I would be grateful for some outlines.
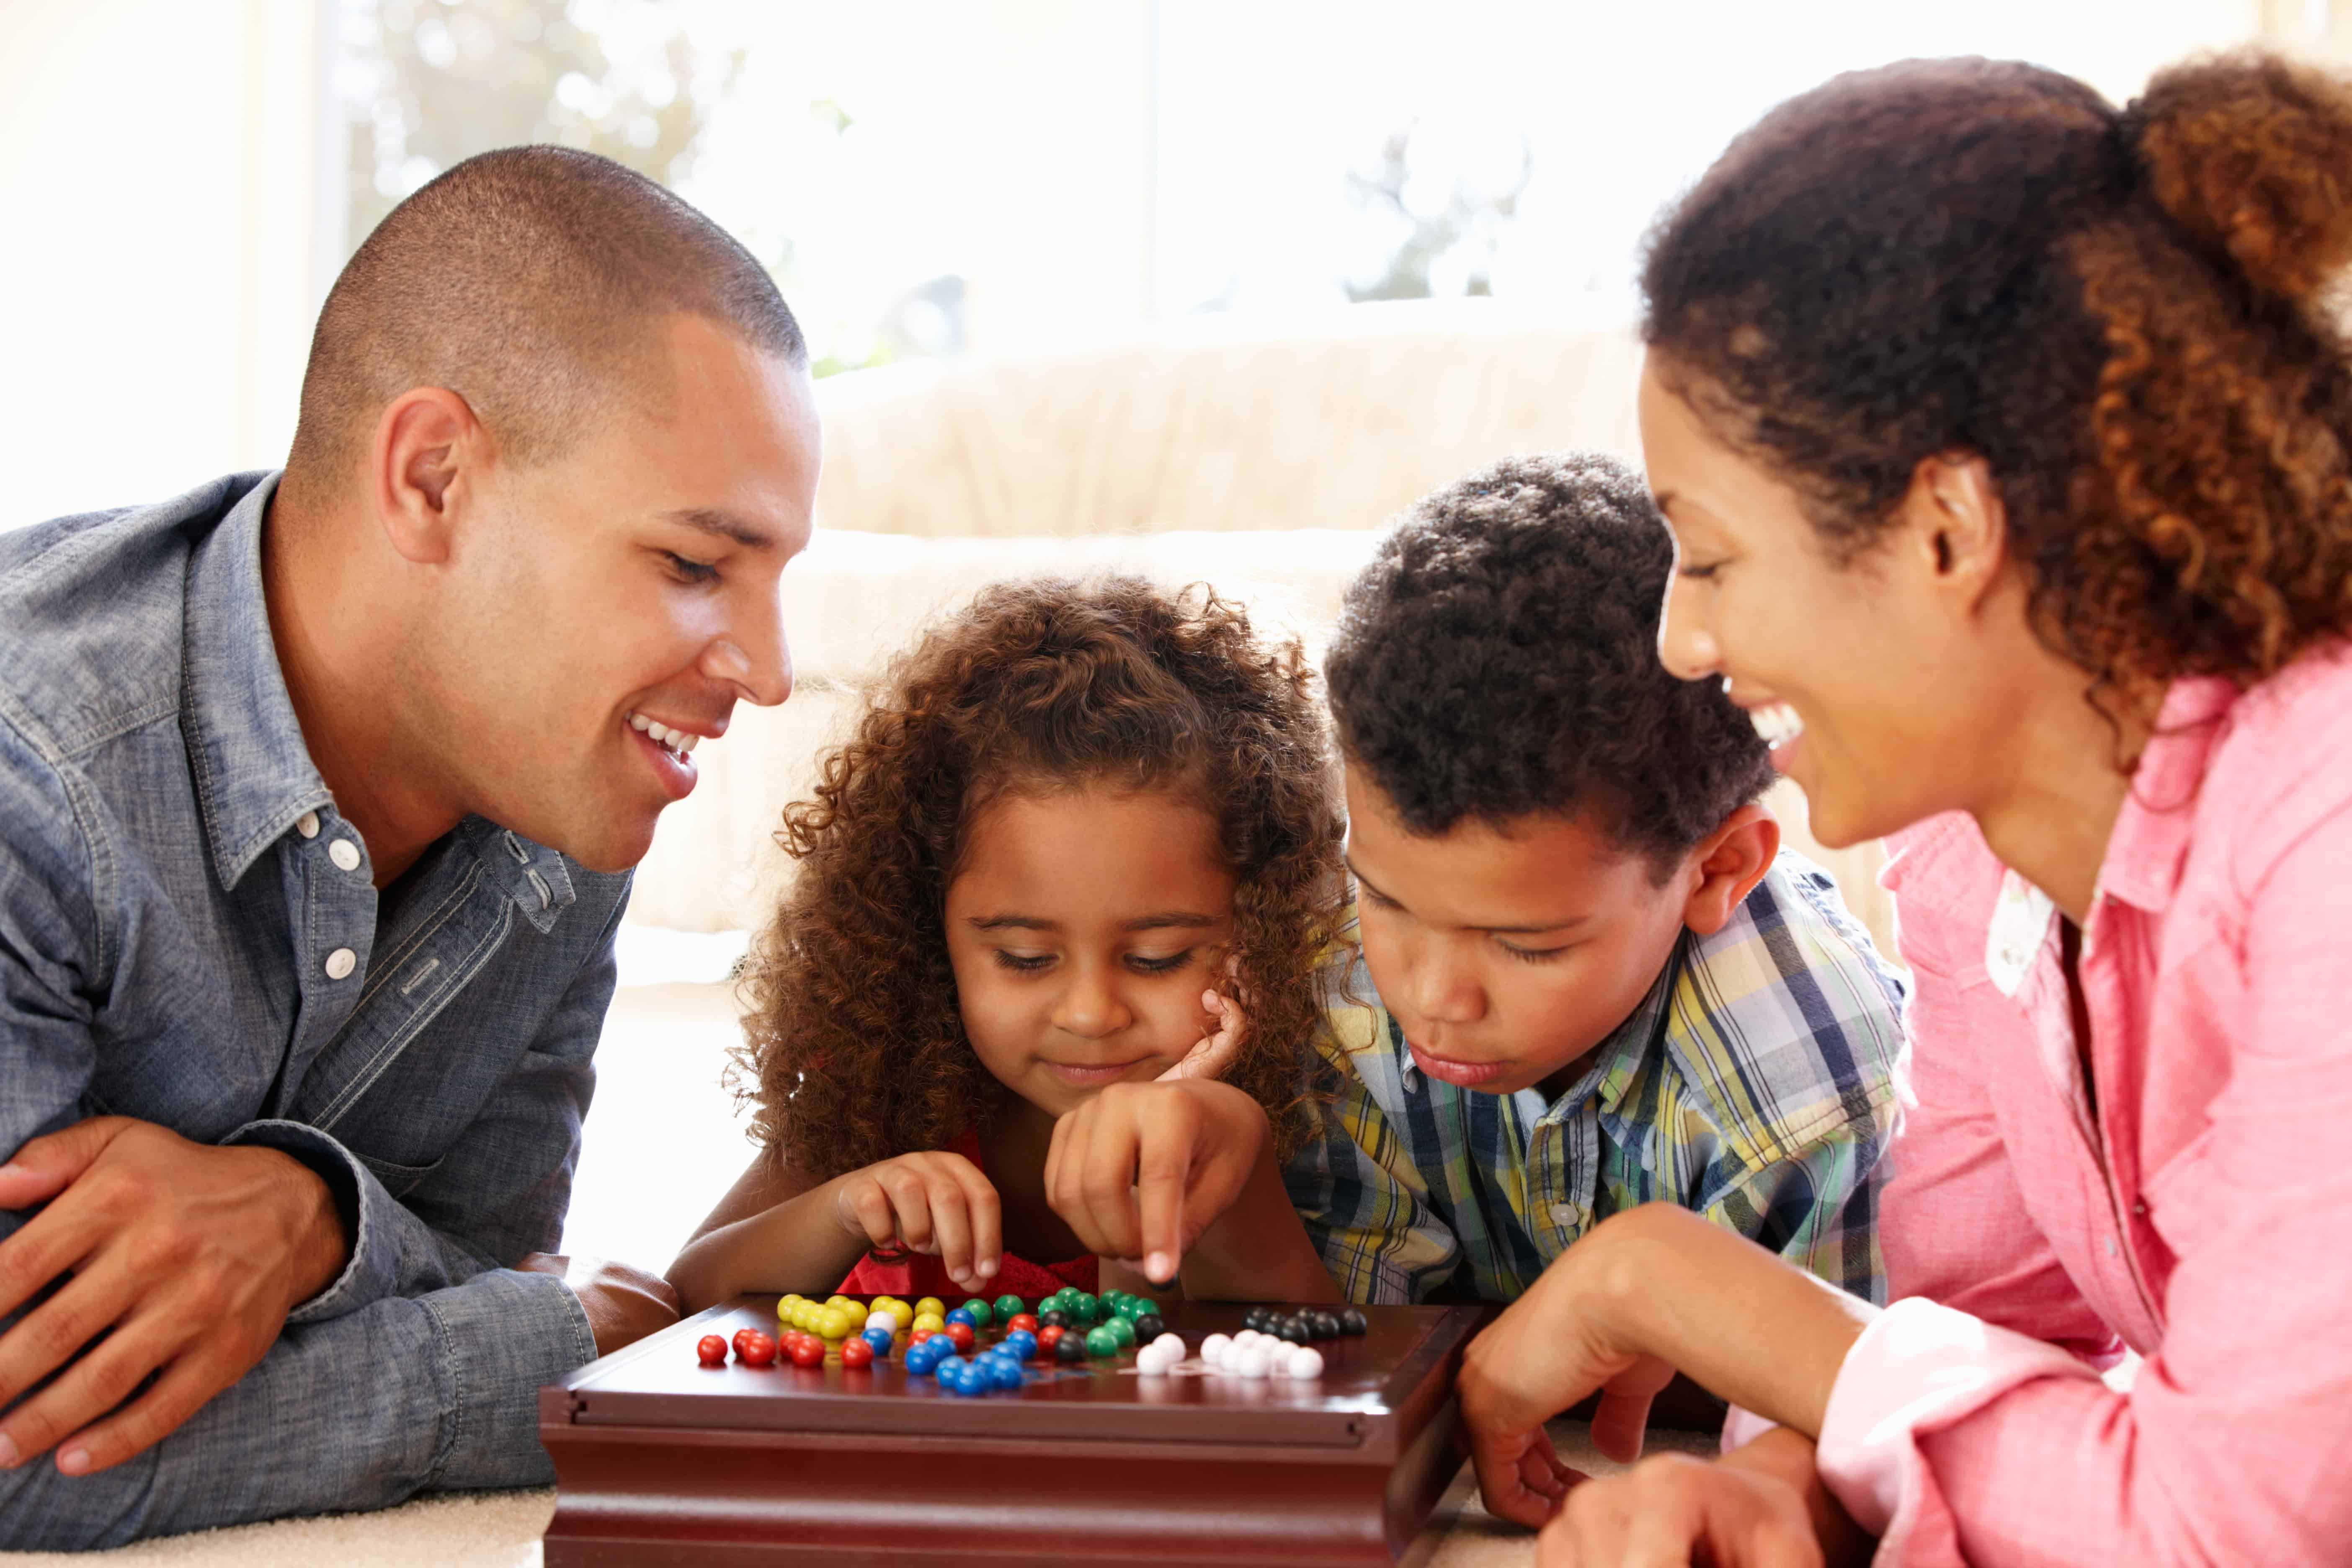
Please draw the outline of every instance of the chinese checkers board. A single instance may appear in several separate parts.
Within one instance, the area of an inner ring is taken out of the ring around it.
[[[1463,1463],[1453,1387],[1464,1348],[1489,1310],[1477,1306],[1364,1308],[1361,1332],[1315,1343],[1322,1366],[1314,1376],[1234,1375],[1209,1368],[1199,1353],[1208,1337],[1244,1330],[1244,1304],[1171,1302],[1158,1314],[1189,1352],[1171,1367],[1167,1347],[1139,1372],[1134,1344],[1072,1364],[1049,1355],[1023,1359],[1020,1382],[969,1396],[907,1368],[907,1337],[866,1365],[845,1365],[837,1343],[818,1365],[699,1362],[698,1342],[779,1329],[775,1297],[751,1296],[705,1312],[580,1370],[541,1394],[541,1436],[558,1469],[559,1501],[545,1540],[545,1568],[667,1568],[825,1563],[831,1568],[1003,1568],[1044,1563],[1121,1568],[1389,1565],[1412,1542]],[[1003,1333],[982,1328],[976,1349],[986,1351]]]

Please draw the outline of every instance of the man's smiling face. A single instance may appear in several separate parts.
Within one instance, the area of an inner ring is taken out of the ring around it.
[[[465,544],[474,553],[444,625],[446,650],[431,658],[452,743],[440,758],[466,806],[604,871],[633,866],[649,847],[658,813],[694,788],[693,745],[724,733],[736,700],[780,703],[790,692],[793,671],[779,608],[779,574],[808,541],[818,463],[817,423],[804,371],[754,348],[705,318],[684,314],[665,324],[642,388],[560,456],[539,465],[499,465],[484,479],[483,524]]]
[[[1632,1015],[1657,979],[1682,932],[1688,888],[1679,876],[1659,886],[1650,857],[1618,845],[1589,817],[1537,814],[1499,827],[1467,818],[1435,837],[1412,833],[1363,768],[1350,761],[1346,769],[1349,868],[1356,879],[1363,953],[1381,1002],[1397,1019],[1424,1075],[1496,1095],[1538,1086],[1556,1097],[1580,1074],[1591,1051]]]

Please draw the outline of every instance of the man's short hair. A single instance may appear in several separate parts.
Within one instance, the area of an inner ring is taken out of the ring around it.
[[[328,296],[313,336],[290,468],[320,479],[356,458],[384,405],[414,386],[446,386],[463,396],[506,451],[527,462],[554,455],[618,394],[650,349],[653,320],[677,311],[708,317],[761,352],[804,366],[807,353],[799,326],[767,271],[746,248],[688,204],[614,161],[587,152],[539,144],[490,152],[457,163],[398,205],[356,250]]]
[[[1616,842],[1654,858],[1661,875],[1774,779],[1767,747],[1716,681],[1681,681],[1662,665],[1655,647],[1661,602],[1672,566],[1671,541],[1641,477],[1609,457],[1576,454],[1510,458],[1428,496],[1396,527],[1348,591],[1325,673],[1347,762],[1367,772],[1412,832],[1439,836],[1467,817],[1500,827],[1536,813],[1574,816],[1591,810]]]

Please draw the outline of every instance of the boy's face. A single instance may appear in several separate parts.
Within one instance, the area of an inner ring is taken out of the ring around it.
[[[1582,1070],[1583,1058],[1629,1016],[1654,984],[1683,928],[1691,879],[1678,875],[1657,886],[1649,857],[1624,849],[1585,818],[1537,814],[1510,823],[1507,832],[1469,819],[1433,837],[1408,831],[1385,794],[1352,763],[1346,769],[1349,868],[1357,881],[1362,951],[1381,999],[1402,1026],[1419,1070],[1433,1079],[1496,1095],[1537,1086],[1555,1097]]]
[[[1215,823],[1187,796],[1164,791],[1124,792],[1087,789],[1045,795],[1006,795],[980,810],[969,826],[945,902],[948,949],[968,1038],[990,1072],[1036,1108],[1058,1117],[1111,1083],[1151,1080],[1177,1063],[1216,1026],[1202,1005],[1233,941],[1234,879],[1219,852]]]

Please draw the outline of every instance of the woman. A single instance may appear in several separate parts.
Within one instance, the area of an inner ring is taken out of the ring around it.
[[[1546,1530],[1545,1562],[1796,1563],[1839,1558],[1922,1563],[2352,1562],[2352,1489],[2336,1472],[2352,1446],[2351,1039],[2342,999],[2352,911],[2352,373],[2321,295],[2352,254],[2352,86],[2314,70],[2249,56],[2171,69],[2120,114],[2074,79],[2015,63],[1919,61],[1840,79],[1775,110],[1737,142],[1659,228],[1647,260],[1643,432],[1650,472],[1679,550],[1661,652],[1680,675],[1726,680],[1811,799],[1814,834],[1832,846],[1895,834],[1888,875],[1917,990],[1913,1020],[1916,1097],[1881,1220],[1895,1306],[1875,1313],[1724,1231],[1646,1207],[1600,1226],[1472,1348],[1462,1388],[1488,1506]],[[1668,1456],[1570,1492],[1539,1423],[1599,1387],[1598,1441],[1630,1450],[1648,1393],[1676,1367],[1777,1428],[1711,1465]],[[2101,1380],[2128,1348],[2144,1361],[2133,1384]]]

